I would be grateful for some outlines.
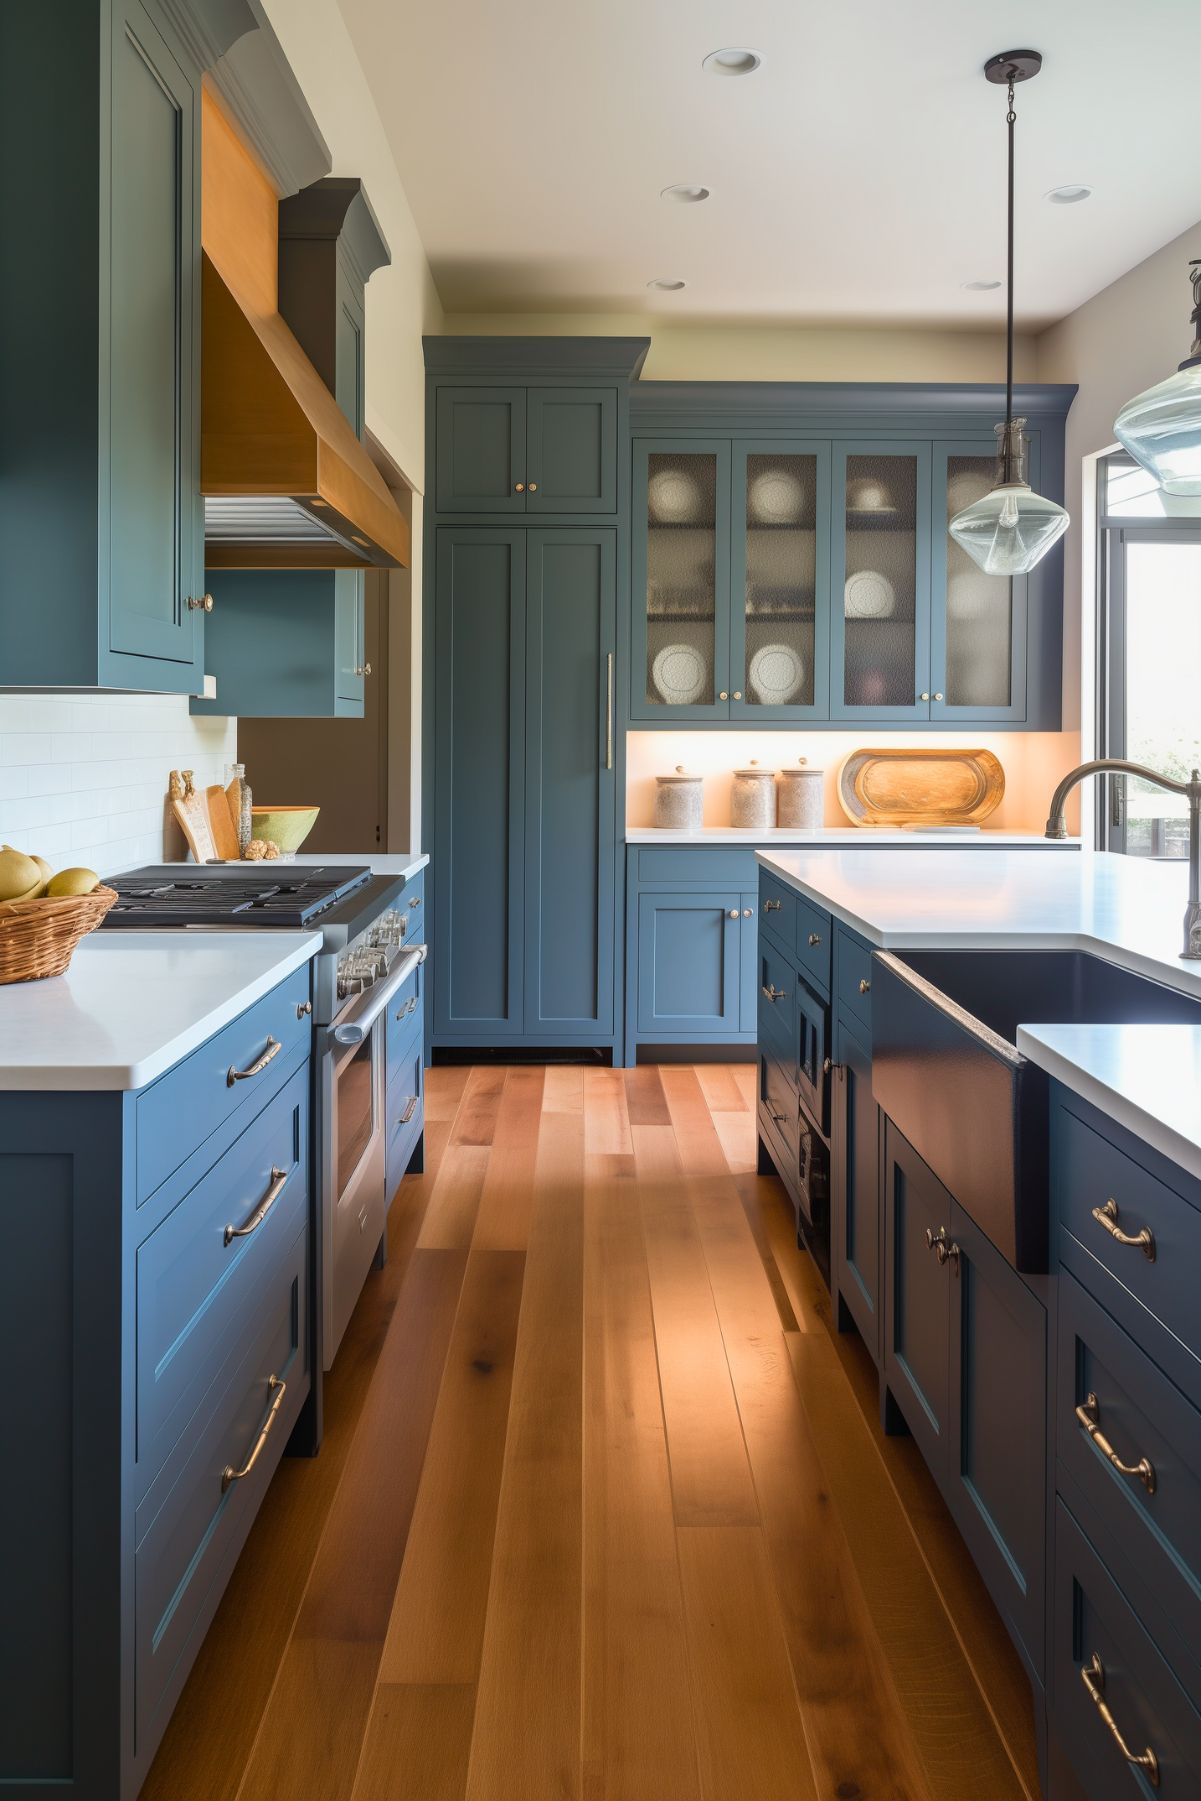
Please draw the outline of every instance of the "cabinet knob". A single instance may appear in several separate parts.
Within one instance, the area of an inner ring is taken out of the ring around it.
[[[870,992],[871,986],[870,980],[861,978],[858,984],[858,990],[862,996]]]
[[[200,596],[189,596],[186,603],[189,610],[198,610],[207,614],[212,612],[214,604],[213,596],[207,592]]]
[[[943,701],[944,697],[943,693],[936,691],[933,696],[934,701],[939,702]]]
[[[742,691],[735,690],[732,697],[736,701],[743,699]]]
[[[537,491],[538,485],[536,482],[532,481],[528,484],[529,492],[533,493]]]
[[[524,492],[525,488],[525,484],[522,482],[517,482],[515,485],[515,492],[520,493]]]
[[[354,668],[353,673],[356,677],[366,677],[371,675],[372,671],[372,666],[370,662],[367,662],[362,665]]]
[[[742,917],[747,918],[751,918],[753,915],[753,910],[750,908],[744,908]]]
[[[729,909],[729,918],[736,921],[740,916],[739,909],[735,908]]]
[[[808,933],[808,943],[810,947],[817,947],[821,942],[821,934],[814,932]]]
[[[729,697],[728,692],[723,690],[719,692],[719,700],[726,701]]]
[[[298,1019],[312,1014],[313,1009],[311,1000],[307,1000],[296,1004],[296,1014]]]
[[[928,691],[922,691],[919,697],[921,701],[926,702],[930,700],[931,696]]]

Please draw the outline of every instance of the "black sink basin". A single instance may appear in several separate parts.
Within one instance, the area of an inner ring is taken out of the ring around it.
[[[1047,1078],[1017,1052],[1015,1042],[1018,1025],[1089,1023],[1201,1023],[1201,1001],[1081,951],[917,951],[875,954],[872,986],[873,1090],[877,1102],[959,1202],[1018,1269],[1033,1272],[1046,1270],[1048,1245]]]

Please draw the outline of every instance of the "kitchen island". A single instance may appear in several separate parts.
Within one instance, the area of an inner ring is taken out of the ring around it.
[[[982,856],[860,850],[793,853],[759,850],[759,1168],[776,1170],[793,1198],[800,1231],[818,1254],[829,1217],[831,1286],[840,1328],[858,1330],[878,1367],[884,1426],[913,1435],[1029,1672],[1048,1792],[1053,1798],[1126,1794],[1132,1767],[1170,1794],[1201,1790],[1201,1337],[1194,1297],[1201,1220],[1201,963],[1182,957],[1187,869],[1100,854],[1055,859],[1016,849]]]

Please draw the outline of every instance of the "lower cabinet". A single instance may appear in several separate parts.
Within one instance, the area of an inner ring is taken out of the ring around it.
[[[745,992],[743,939],[754,937],[753,907],[749,928],[744,932],[744,907],[751,901],[736,891],[645,892],[638,897],[636,954],[638,972],[636,1017],[638,1034],[667,1041],[738,1034],[745,1030],[743,1014]]]
[[[880,1113],[872,1094],[870,1048],[865,1048],[860,1028],[853,1030],[840,1013],[835,1019],[834,1032],[836,1078],[833,1111],[833,1140],[831,1276],[837,1302],[850,1316],[877,1364],[881,1358],[881,1234]]]
[[[885,1123],[885,1243],[884,1378],[889,1394],[920,1447],[1003,1617],[1037,1680],[1045,1671],[1045,1603],[1047,1315],[1041,1301],[972,1222],[890,1121]]]

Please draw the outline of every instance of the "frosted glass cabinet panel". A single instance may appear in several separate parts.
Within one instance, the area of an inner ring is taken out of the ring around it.
[[[929,717],[929,637],[930,445],[888,443],[840,446],[835,455],[835,497],[834,566],[831,593],[832,632],[834,645],[831,717],[852,718],[862,714],[880,720]]]
[[[700,717],[728,700],[729,580],[729,488],[730,454],[728,443],[711,445],[694,442],[678,445],[655,443],[637,447],[642,469],[636,471],[635,493],[644,497],[645,510],[635,526],[634,592],[644,631],[644,661],[635,660],[643,695],[636,695],[636,711],[653,713],[670,707],[677,718]]]
[[[995,445],[981,442],[935,445],[933,473],[936,527],[932,579],[931,718],[947,718],[968,714],[975,720],[1022,718],[1025,714],[1025,660],[1027,579],[984,574],[945,528],[954,516],[992,489],[995,478]],[[1033,462],[1038,447],[1032,444],[1032,479],[1038,481]]]
[[[764,446],[734,445],[731,675],[735,685],[731,693],[731,715],[797,717],[824,713],[828,696],[828,635],[825,599],[829,586],[829,445],[784,443]]]

